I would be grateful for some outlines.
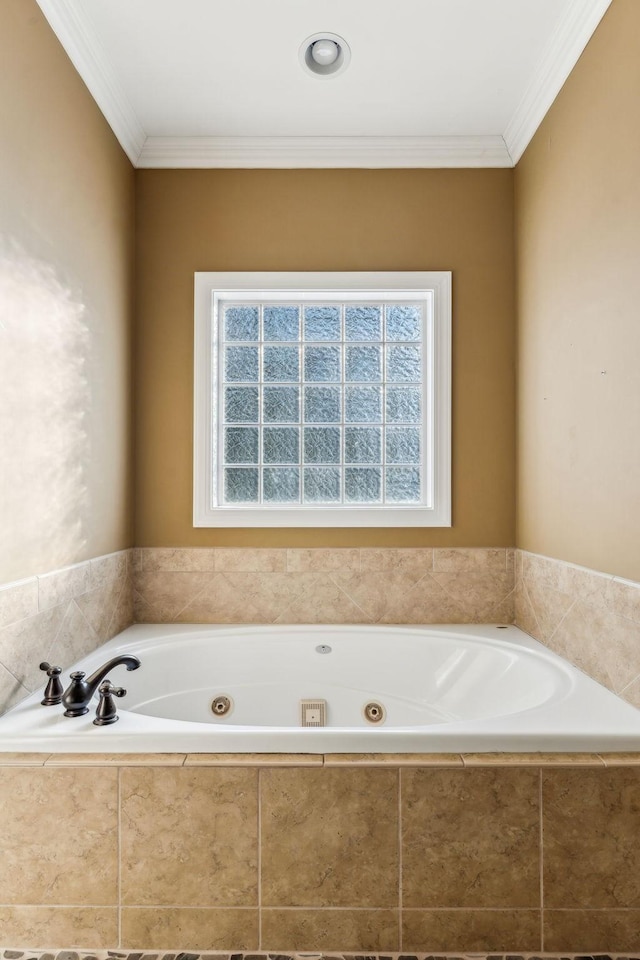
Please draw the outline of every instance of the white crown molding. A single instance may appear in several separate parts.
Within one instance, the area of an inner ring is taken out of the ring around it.
[[[519,160],[574,67],[607,10],[613,0],[572,0],[546,47],[536,67],[533,78],[504,131],[504,141],[515,165]]]
[[[512,161],[502,136],[473,136],[469,137],[147,137],[137,165],[143,168],[427,168],[512,167]]]
[[[36,0],[43,13],[132,163],[136,165],[146,137],[145,132],[133,108],[119,82],[94,32],[91,28],[78,0]]]
[[[607,10],[612,0],[572,0],[538,63],[534,77],[508,124],[503,136],[413,137],[147,137],[139,120],[82,8],[81,0],[37,0],[42,11],[133,164],[145,168],[451,168],[512,167],[517,163]]]

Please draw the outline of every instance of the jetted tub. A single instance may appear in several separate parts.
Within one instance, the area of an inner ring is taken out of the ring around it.
[[[117,654],[132,653],[141,658],[141,668],[131,673],[119,665],[109,678],[129,692],[118,701],[119,721],[107,727],[93,725],[95,702],[88,715],[65,719],[62,706],[40,706],[42,692],[32,695],[0,719],[0,750],[12,751],[65,752],[294,752],[298,753],[548,751],[640,750],[640,713],[514,626],[253,626],[137,625],[128,629],[73,667],[89,673]],[[214,714],[211,703],[220,696],[226,699],[232,707],[225,715]],[[312,723],[321,718],[322,702],[326,705],[325,726],[301,726],[302,717]],[[302,700],[315,702],[303,715]],[[61,677],[67,685],[69,669]]]

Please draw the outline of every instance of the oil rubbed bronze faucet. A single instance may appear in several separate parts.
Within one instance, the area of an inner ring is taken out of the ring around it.
[[[62,697],[62,702],[65,707],[64,715],[68,717],[79,717],[89,712],[89,704],[98,686],[110,671],[118,665],[124,665],[129,672],[140,667],[140,661],[136,656],[126,655],[114,658],[95,671],[87,680],[83,671],[78,671],[71,673],[71,683]]]

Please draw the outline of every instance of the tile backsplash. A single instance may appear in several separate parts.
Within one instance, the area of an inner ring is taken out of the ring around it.
[[[90,560],[40,576],[36,576],[0,587],[0,713],[46,683],[46,676],[39,668],[39,662],[46,660],[66,668],[133,623],[130,551],[126,550]]]
[[[134,602],[136,622],[267,623],[433,623],[512,622],[514,613],[514,551],[506,548],[440,549],[422,548],[286,549],[216,548],[190,549],[143,548],[136,550]]]
[[[515,624],[630,703],[640,709],[640,584],[540,555],[516,550]]]

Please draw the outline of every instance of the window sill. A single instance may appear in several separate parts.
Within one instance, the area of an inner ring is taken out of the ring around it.
[[[347,507],[315,506],[311,508],[290,508],[275,506],[259,509],[252,509],[244,506],[219,508],[194,514],[194,527],[225,527],[229,528],[260,527],[451,527],[450,514],[447,509],[440,512],[423,506],[393,506],[375,507],[354,505]]]

